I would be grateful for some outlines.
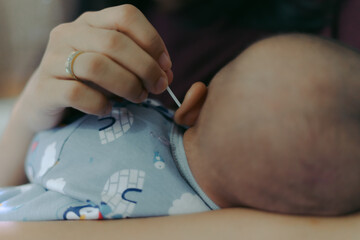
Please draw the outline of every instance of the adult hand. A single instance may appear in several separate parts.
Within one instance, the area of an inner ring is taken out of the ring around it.
[[[170,58],[163,41],[155,29],[138,9],[131,5],[122,5],[96,12],[86,12],[73,22],[59,25],[51,32],[49,42],[41,64],[29,81],[15,108],[15,113],[26,117],[27,124],[34,132],[55,126],[60,121],[65,107],[71,107],[90,114],[103,115],[110,111],[109,106],[108,93],[122,97],[134,102],[141,102],[146,98],[149,92],[156,94],[163,92],[172,80],[171,63]],[[73,72],[78,79],[73,79],[65,70],[64,64],[67,58],[74,51],[84,51],[74,61]]]

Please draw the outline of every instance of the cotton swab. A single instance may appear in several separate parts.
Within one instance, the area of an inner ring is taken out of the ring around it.
[[[179,108],[181,105],[181,104],[172,91],[168,86],[167,89],[166,89],[172,98],[178,106]]]

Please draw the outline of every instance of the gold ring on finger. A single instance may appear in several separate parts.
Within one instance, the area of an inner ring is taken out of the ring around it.
[[[74,63],[77,57],[83,53],[85,52],[81,51],[73,51],[68,57],[65,63],[65,69],[66,71],[73,79],[78,80],[78,79],[74,73],[73,67],[74,65]]]

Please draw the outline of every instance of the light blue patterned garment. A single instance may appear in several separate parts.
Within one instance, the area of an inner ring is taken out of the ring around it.
[[[173,123],[171,112],[149,100],[142,104],[134,104],[127,102],[117,103],[113,106],[112,113],[108,116],[101,118],[95,116],[87,115],[67,126],[39,133],[34,139],[29,149],[25,167],[30,183],[22,186],[0,189],[0,220],[34,221],[39,220],[80,219],[105,219],[172,215],[205,211],[219,208],[206,195],[197,184],[190,171],[186,158],[182,141],[183,129]]]

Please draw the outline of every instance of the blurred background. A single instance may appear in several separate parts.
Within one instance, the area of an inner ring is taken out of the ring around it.
[[[60,23],[68,21],[74,18],[78,11],[78,6],[77,1],[73,0],[0,0],[0,82],[0,133],[2,132],[9,116],[16,97],[21,91],[25,85],[27,80],[38,65],[44,52],[50,31],[54,27]]]
[[[50,30],[61,22],[68,21],[73,18],[78,11],[76,1],[72,0],[0,0],[0,51],[1,55],[0,60],[0,97],[5,98],[15,96],[20,92],[29,77],[39,63],[47,42]]]

